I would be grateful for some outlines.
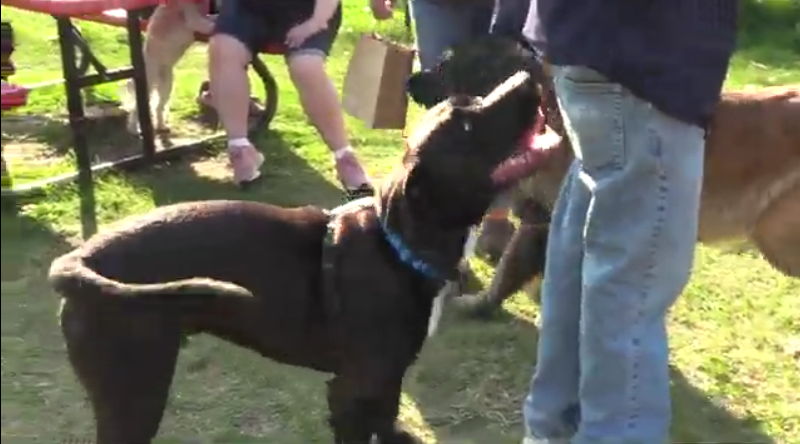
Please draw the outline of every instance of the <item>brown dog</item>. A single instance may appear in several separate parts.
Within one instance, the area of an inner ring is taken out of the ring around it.
[[[790,276],[800,277],[800,123],[800,84],[723,93],[710,127],[706,150],[705,173],[700,215],[699,242],[710,243],[736,238],[749,239],[776,269]],[[490,311],[532,279],[543,272],[549,210],[557,197],[561,182],[572,159],[569,142],[565,136],[560,153],[552,156],[550,162],[521,184],[516,197],[516,209],[523,223],[500,259],[493,281],[485,294],[461,301],[469,305],[477,304],[479,313]],[[513,71],[536,63],[519,50],[520,43],[488,36],[455,48],[436,70],[420,75],[425,79],[415,79],[417,90],[411,93],[413,99],[426,103],[446,97],[452,92],[460,94],[478,94],[504,76],[504,72]],[[548,109],[548,124],[565,135],[556,110]],[[544,94],[547,105],[553,105],[555,101],[551,90]],[[472,75],[480,67],[482,77]]]
[[[538,89],[526,73],[517,73],[485,99],[464,98],[440,104],[426,114],[420,127],[411,133],[403,165],[385,180],[375,197],[330,213],[314,206],[288,209],[254,202],[212,201],[177,204],[129,220],[53,262],[49,280],[62,298],[61,325],[72,367],[89,396],[96,417],[97,444],[146,444],[155,438],[163,413],[183,336],[199,333],[212,334],[277,361],[335,374],[328,385],[329,421],[336,444],[368,444],[374,435],[383,444],[413,443],[413,437],[396,426],[403,376],[423,345],[432,311],[432,302],[444,280],[455,277],[469,227],[477,222],[504,185],[492,180],[493,171],[513,153],[534,119],[539,102]]]

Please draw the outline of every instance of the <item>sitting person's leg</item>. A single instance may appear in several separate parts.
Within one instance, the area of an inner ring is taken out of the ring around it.
[[[228,154],[234,173],[234,180],[240,184],[256,180],[260,175],[260,168],[264,160],[263,155],[257,151],[248,138],[248,120],[250,104],[250,89],[247,70],[256,46],[260,41],[260,32],[261,24],[241,9],[238,0],[226,0],[222,2],[220,13],[216,21],[214,33],[209,43],[209,66],[211,98],[228,138]]]
[[[296,48],[290,49],[285,56],[291,78],[299,93],[301,104],[312,125],[316,128],[321,137],[334,155],[338,177],[350,195],[354,197],[372,193],[369,178],[356,156],[349,141],[338,91],[326,71],[326,59],[336,37],[341,21],[341,7],[330,21],[327,28],[308,38]]]

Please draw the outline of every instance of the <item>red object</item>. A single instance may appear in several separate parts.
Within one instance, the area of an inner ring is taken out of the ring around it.
[[[554,150],[552,147],[543,147],[536,144],[537,136],[544,134],[547,129],[543,112],[544,106],[542,105],[533,126],[523,137],[520,141],[516,152],[509,158],[496,167],[491,176],[494,183],[500,187],[505,187],[514,184],[520,180],[532,175]],[[406,153],[410,152],[405,132],[402,137],[406,140]]]
[[[2,82],[2,94],[1,98],[2,102],[2,109],[3,111],[12,109],[26,105],[28,95],[28,91],[26,88],[3,81]]]
[[[126,26],[127,16],[127,11],[160,4],[171,0],[2,0],[3,5],[25,10],[59,16],[67,16],[89,21],[121,27]],[[285,53],[287,48],[282,42],[275,42],[264,46],[261,52],[266,54],[281,55]],[[197,34],[196,41],[207,42],[210,36]],[[146,31],[147,21],[142,21],[141,29]],[[205,0],[196,0],[201,3]]]
[[[161,0],[2,0],[3,6],[9,6],[24,10],[60,16],[76,17],[86,15],[94,15],[101,14],[106,11],[116,9],[131,10],[159,4]]]
[[[511,157],[495,169],[492,175],[493,182],[501,186],[510,185],[533,174],[541,164],[548,156],[551,150],[542,148],[536,145],[536,140],[537,136],[546,133],[546,121],[544,113],[544,103],[542,103],[536,120],[533,126],[523,138],[520,142],[519,150]]]

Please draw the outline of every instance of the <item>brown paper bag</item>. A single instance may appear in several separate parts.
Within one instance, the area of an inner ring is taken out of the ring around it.
[[[343,85],[343,109],[350,115],[364,122],[367,127],[373,129],[405,129],[408,100],[406,92],[406,82],[412,70],[414,50],[382,39],[374,35],[364,34],[355,45],[352,56],[349,62]]]

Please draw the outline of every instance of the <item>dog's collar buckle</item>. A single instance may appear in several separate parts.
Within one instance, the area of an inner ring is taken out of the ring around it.
[[[335,232],[336,226],[334,223],[335,218],[331,218],[326,228],[326,233],[323,239],[321,262],[321,273],[323,289],[325,309],[329,316],[336,316],[340,313],[342,306],[342,301],[339,292],[339,280],[336,271],[339,260],[339,250],[335,242]]]

